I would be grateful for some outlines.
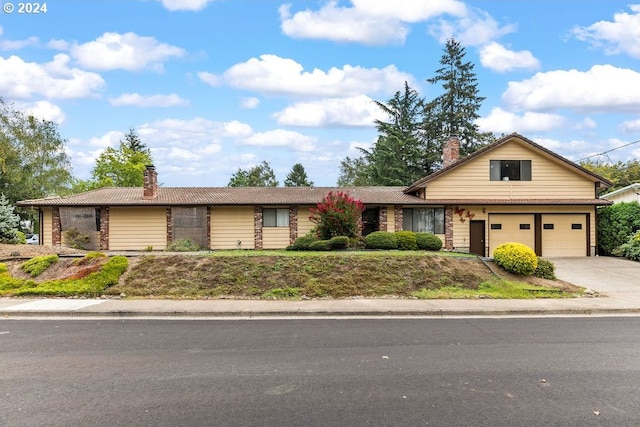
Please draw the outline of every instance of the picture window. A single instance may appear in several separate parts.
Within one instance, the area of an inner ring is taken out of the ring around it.
[[[263,211],[263,227],[289,227],[289,209],[285,208],[264,208]]]

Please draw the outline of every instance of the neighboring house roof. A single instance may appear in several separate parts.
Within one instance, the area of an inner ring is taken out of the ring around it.
[[[563,205],[586,206],[597,206],[612,205],[611,201],[600,199],[428,199],[431,205]]]
[[[640,183],[634,183],[619,189],[600,196],[601,199],[605,199],[610,200],[617,199],[617,196],[624,195],[624,194],[633,192],[637,195],[640,195]]]
[[[389,204],[410,205],[425,205],[434,203],[425,199],[403,193],[404,187],[353,187],[345,188],[323,187],[186,187],[182,188],[170,187],[158,187],[158,196],[150,200],[143,200],[143,188],[121,188],[107,187],[69,196],[19,201],[18,206],[186,206],[209,205],[314,205],[320,202],[329,191],[342,191],[366,204],[381,205]]]
[[[533,148],[542,152],[548,156],[564,164],[578,173],[596,182],[600,183],[605,187],[609,187],[613,185],[610,181],[567,159],[517,133],[512,133],[493,142],[470,154],[454,163],[418,180],[405,189],[405,193],[411,193],[421,188],[426,187],[427,183],[467,163],[476,158],[501,146],[514,139],[517,139]]]

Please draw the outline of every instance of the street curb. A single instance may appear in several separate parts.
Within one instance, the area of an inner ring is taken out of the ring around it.
[[[367,311],[329,310],[307,311],[219,311],[215,312],[193,311],[166,311],[162,312],[140,311],[129,311],[125,310],[96,312],[82,311],[0,311],[0,316],[5,319],[16,318],[36,318],[40,317],[73,318],[165,318],[169,319],[174,318],[268,318],[297,317],[472,317],[529,316],[576,316],[640,314],[640,308],[596,308],[592,309],[568,309],[546,310],[541,309],[501,310],[443,310]]]

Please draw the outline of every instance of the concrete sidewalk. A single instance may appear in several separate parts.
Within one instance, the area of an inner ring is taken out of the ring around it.
[[[597,291],[599,296],[561,299],[505,300],[484,299],[454,300],[364,299],[283,301],[275,300],[173,300],[91,299],[65,299],[45,298],[33,299],[11,298],[0,299],[0,316],[7,318],[32,317],[99,317],[238,318],[291,317],[386,316],[426,316],[430,317],[471,316],[587,315],[640,314],[640,264],[625,260],[603,257],[555,259],[557,278]]]

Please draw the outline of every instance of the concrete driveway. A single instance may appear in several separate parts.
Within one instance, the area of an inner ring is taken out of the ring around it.
[[[550,258],[556,267],[556,275],[558,279],[577,285],[585,287],[603,294],[638,293],[640,296],[640,262],[632,261],[626,259],[611,257],[582,257],[578,258]]]

